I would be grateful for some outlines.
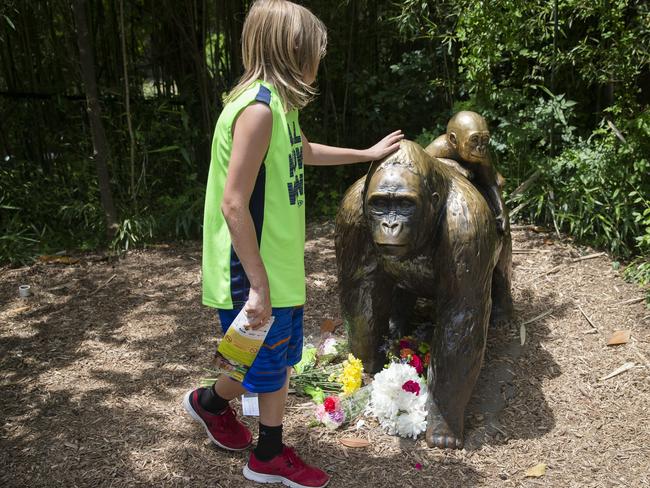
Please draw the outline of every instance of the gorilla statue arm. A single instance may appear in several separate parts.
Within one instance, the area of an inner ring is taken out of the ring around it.
[[[488,224],[494,218],[485,201],[466,180],[455,178],[452,185],[442,224],[445,231],[441,233],[436,249],[438,260],[438,274],[435,286],[436,317],[431,344],[431,360],[428,378],[428,387],[432,400],[429,404],[426,437],[427,445],[436,447],[459,448],[463,446],[464,412],[479,374],[484,354],[491,307],[491,279],[501,248],[494,226]]]
[[[374,243],[368,238],[369,230],[363,214],[363,196],[366,177],[363,177],[350,187],[343,199],[335,223],[336,231],[335,240],[340,298],[343,318],[351,349],[363,361],[366,371],[379,371],[383,366],[385,357],[379,352],[387,339],[390,313],[391,296],[393,289],[393,282],[378,266],[377,258],[372,249]]]

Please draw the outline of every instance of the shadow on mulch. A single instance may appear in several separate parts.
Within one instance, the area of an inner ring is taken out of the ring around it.
[[[2,380],[0,384],[0,410],[3,420],[0,430],[0,464],[5,467],[0,476],[0,486],[60,486],[57,477],[67,486],[105,479],[108,485],[118,478],[136,481],[140,476],[130,457],[133,451],[155,443],[156,438],[171,437],[165,420],[170,403],[177,404],[177,398],[168,391],[182,384],[190,385],[191,373],[186,368],[176,369],[177,364],[202,364],[205,357],[205,326],[210,323],[210,312],[198,304],[194,295],[185,298],[177,293],[179,286],[168,287],[164,283],[146,284],[147,293],[161,294],[175,299],[156,302],[155,315],[164,315],[166,322],[179,324],[169,332],[151,337],[150,329],[139,339],[123,334],[130,322],[142,320],[145,313],[130,313],[137,307],[152,301],[147,295],[140,294],[142,284],[131,282],[114,267],[102,266],[99,270],[92,266],[76,272],[83,277],[75,281],[73,294],[56,297],[56,302],[43,303],[38,291],[30,300],[31,310],[23,313],[22,320],[31,322],[29,334],[4,336],[0,345]],[[86,365],[90,372],[71,387],[60,387],[49,382],[46,389],[39,386],[38,376],[54,372],[62,378],[61,384],[71,384],[66,372],[76,376],[75,366]],[[173,250],[168,260],[147,269],[148,276],[162,276],[181,261]],[[123,361],[135,356],[149,366],[131,371],[120,366]],[[93,351],[104,349],[109,357],[103,367],[93,367]],[[6,282],[0,285],[0,296],[8,302],[14,291],[12,283]],[[28,271],[33,281],[52,270],[34,267]],[[113,272],[117,275],[109,285],[94,293],[98,285],[109,280]],[[57,277],[50,277],[48,284],[56,289]],[[66,466],[64,473],[50,470]],[[187,440],[186,435],[176,434],[179,439]]]
[[[158,439],[164,439],[169,446],[161,462],[171,475],[162,483],[166,486],[248,486],[240,473],[248,453],[227,453],[202,442],[203,431],[189,424],[194,436],[169,427],[169,405],[178,405],[178,397],[169,391],[183,384],[191,385],[198,372],[177,365],[203,365],[211,345],[205,344],[206,324],[217,326],[216,314],[196,303],[196,296],[175,293],[180,286],[167,286],[164,281],[142,284],[133,281],[127,272],[120,272],[119,263],[115,266],[92,267],[76,270],[77,281],[66,293],[50,293],[54,300],[47,301],[37,295],[31,301],[31,310],[23,313],[22,320],[30,322],[30,333],[5,335],[0,345],[2,380],[0,384],[0,412],[5,420],[0,428],[0,462],[5,468],[0,475],[1,486],[104,486],[161,485],[161,479],[152,480],[150,472],[142,471],[134,461],[134,452],[155,448]],[[332,474],[334,486],[347,486],[361,475],[370,479],[390,465],[405,464],[405,472],[412,473],[415,462],[404,464],[405,454],[388,450],[382,454],[351,451],[342,456],[339,444],[329,439],[319,439],[318,430],[292,428],[290,442],[297,445],[306,458],[321,465]],[[460,460],[450,457],[447,461],[430,465],[419,476],[424,479],[462,479],[465,487],[480,482],[481,474]],[[131,324],[147,320],[147,311],[141,307],[152,300],[149,296],[163,295],[174,300],[155,300],[155,313],[176,326],[162,334],[143,333],[140,338],[127,331]],[[231,481],[221,485],[213,473],[197,473],[195,452],[187,447],[188,442],[195,443],[200,438],[198,449],[213,467],[227,468],[223,475]],[[52,267],[45,269],[33,267],[29,274],[49,273],[48,286],[58,292],[69,277],[52,275]],[[163,276],[179,259],[171,251],[167,261],[147,268],[147,276]],[[396,473],[388,479],[377,479],[374,487],[393,486],[400,474]],[[10,299],[14,290],[10,283],[0,284],[0,297]],[[60,383],[50,381],[42,388],[39,378],[50,374],[61,379]],[[109,361],[95,365],[94,353],[100,348]],[[129,359],[135,355],[145,366],[129,370]],[[321,459],[323,449],[335,453],[325,461]],[[115,274],[110,285],[95,291]],[[87,371],[81,375],[77,369],[81,366]]]
[[[515,301],[515,315],[509,322],[497,327],[491,326],[488,336],[484,363],[466,413],[466,449],[478,449],[484,444],[503,444],[512,439],[530,439],[540,437],[551,431],[555,425],[554,416],[541,388],[543,380],[560,376],[562,370],[542,345],[550,332],[546,323],[552,314],[555,318],[562,318],[573,307],[569,301],[560,302],[556,294],[550,294],[531,301],[532,293],[523,290],[521,294],[527,299],[523,302]],[[552,309],[553,313],[532,322],[526,327],[524,347],[521,343],[521,333],[519,324],[542,315]]]

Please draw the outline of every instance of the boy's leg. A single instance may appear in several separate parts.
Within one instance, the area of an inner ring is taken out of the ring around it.
[[[249,461],[243,472],[247,479],[263,483],[282,482],[296,488],[321,488],[327,485],[330,477],[323,471],[306,463],[295,453],[293,449],[284,445],[282,441],[282,424],[286,403],[288,388],[292,367],[288,367],[286,380],[282,388],[274,392],[259,394],[260,420],[258,444],[251,454]]]
[[[212,386],[213,387],[200,389],[199,400],[200,406],[212,414],[218,414],[228,407],[231,400],[243,394],[246,390],[241,383],[232,379],[223,373]],[[241,307],[237,307],[232,310],[218,310],[219,317],[223,333],[225,333],[238,314]]]
[[[241,382],[235,380],[224,374],[223,373],[213,385],[213,390],[223,398],[229,401],[242,395],[247,391],[242,385]]]
[[[282,388],[274,392],[264,393],[259,393],[260,422],[265,425],[273,426],[282,424],[284,415],[290,378],[293,369],[290,365],[287,369],[287,375],[286,380]]]
[[[244,475],[247,479],[264,483],[282,482],[295,488],[323,488],[329,481],[329,476],[317,467],[307,464],[289,447],[282,443],[282,427],[292,366],[300,360],[302,348],[303,332],[302,328],[303,314],[302,307],[293,308],[274,311],[274,316],[284,325],[282,334],[267,342],[276,345],[273,350],[283,349],[280,355],[285,366],[285,370],[280,370],[279,375],[275,376],[277,383],[272,382],[270,378],[262,374],[261,367],[258,375],[253,375],[257,381],[267,385],[282,385],[276,391],[259,393],[260,420],[258,444],[251,454],[248,463],[244,469]],[[271,357],[278,357],[268,349],[261,353],[265,356],[260,363],[265,365],[267,371],[277,371],[276,363]],[[286,377],[282,378],[284,371],[286,371]]]
[[[254,451],[257,458],[262,461],[268,461],[282,452],[283,448],[282,435],[282,426],[286,403],[289,383],[292,368],[288,366],[286,380],[282,388],[274,392],[262,393],[258,394],[260,415],[258,443]]]
[[[210,408],[211,404],[203,400],[203,396],[206,396],[206,400],[210,397],[207,395],[203,395],[201,399],[201,406],[210,412],[215,413],[219,413],[226,407],[230,401],[245,394],[247,389],[242,386],[241,382],[234,380],[229,375],[222,374],[207,391],[214,394],[219,399],[224,401],[223,405],[213,403],[214,408]]]
[[[211,387],[201,389],[198,397],[199,403],[203,409],[213,414],[220,414],[228,407],[231,400],[242,395],[247,391],[240,382],[232,379],[223,373]]]
[[[223,373],[212,386],[207,388],[199,388],[187,393],[183,400],[183,406],[190,416],[202,425],[211,441],[221,447],[231,450],[242,450],[248,448],[252,442],[252,435],[249,429],[238,420],[234,410],[228,405],[231,400],[243,394],[246,390],[241,383],[232,379]],[[225,332],[237,315],[238,310],[218,310],[222,328]]]

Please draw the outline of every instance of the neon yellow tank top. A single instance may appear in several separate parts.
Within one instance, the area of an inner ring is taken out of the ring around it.
[[[203,235],[203,304],[224,309],[240,308],[247,300],[250,286],[242,265],[232,246],[230,235],[220,207],[222,201],[232,146],[232,126],[240,112],[253,102],[266,103],[272,111],[273,125],[269,148],[257,177],[249,206],[252,215],[261,256],[268,275],[272,307],[285,307],[302,305],[305,301],[304,243],[305,239],[305,200],[302,143],[297,110],[285,113],[282,102],[272,84],[258,81],[223,108],[218,120],[213,137],[211,159],[206,192]]]

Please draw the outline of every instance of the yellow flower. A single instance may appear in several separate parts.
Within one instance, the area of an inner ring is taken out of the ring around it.
[[[361,360],[356,358],[352,354],[348,354],[348,359],[343,362],[343,369],[337,379],[337,381],[343,385],[342,388],[344,394],[347,395],[351,394],[358,390],[361,386],[362,379],[363,367]]]

